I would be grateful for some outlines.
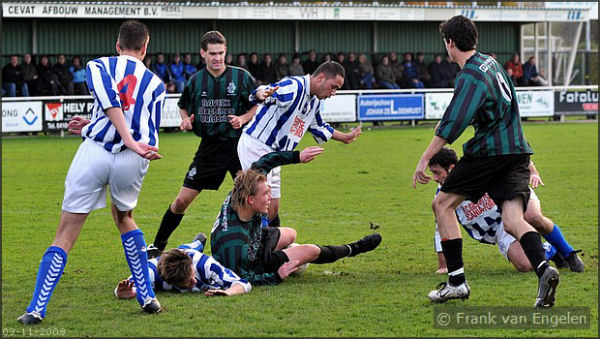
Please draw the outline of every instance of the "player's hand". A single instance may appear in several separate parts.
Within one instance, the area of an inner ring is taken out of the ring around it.
[[[229,296],[229,293],[225,290],[214,289],[210,289],[205,292],[205,296],[209,297],[220,296]]]
[[[79,116],[74,116],[69,122],[67,127],[69,132],[74,134],[81,135],[81,131],[83,127],[90,123],[90,120],[84,118]]]
[[[432,179],[426,172],[427,165],[427,161],[425,161],[421,159],[415,170],[415,172],[413,176],[413,183],[412,181],[413,188],[416,188],[416,183],[418,182],[422,184],[426,184]]]
[[[258,99],[258,101],[263,101],[268,97],[275,93],[279,87],[279,86],[272,87],[266,86],[267,87],[259,88],[255,94],[256,99]]]
[[[192,115],[188,117],[183,119],[180,125],[180,130],[184,131],[187,130],[192,130],[192,127],[194,119],[194,114],[192,114]]]
[[[134,142],[130,145],[126,144],[127,147],[135,152],[139,155],[144,158],[152,161],[153,160],[161,159],[162,157],[161,155],[156,152],[158,152],[158,148],[141,142]]]
[[[315,146],[311,146],[304,149],[300,152],[300,162],[303,163],[307,163],[315,159],[315,157],[323,152],[324,150],[323,148]]]
[[[299,263],[299,260],[292,260],[288,262],[287,262],[281,266],[280,267],[277,272],[282,280],[286,278],[292,273],[296,271]]]
[[[127,279],[126,279],[119,282],[115,290],[115,294],[117,298],[122,299],[131,299],[136,297],[136,292],[134,289],[134,282]]]
[[[230,123],[234,129],[238,129],[242,127],[245,122],[242,117],[234,115],[229,115],[227,116],[228,118]]]
[[[353,130],[346,134],[346,140],[344,140],[344,143],[348,144],[353,142],[357,140],[357,139],[362,133],[362,126],[359,125],[359,126],[353,129]]]
[[[540,174],[535,174],[531,173],[529,183],[533,189],[537,188],[539,185],[544,186],[544,184],[539,175]]]

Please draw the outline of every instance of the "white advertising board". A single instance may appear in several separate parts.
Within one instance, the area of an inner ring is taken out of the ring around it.
[[[161,118],[160,127],[179,127],[182,121],[181,117],[179,113],[179,108],[177,105],[179,98],[166,98],[165,103],[163,109],[161,113]]]
[[[2,102],[2,133],[11,132],[35,132],[42,131],[42,101],[35,101],[31,102]]]
[[[517,96],[519,107],[521,117],[548,117],[554,115],[554,91],[517,91]]]
[[[453,92],[447,93],[426,93],[425,98],[425,103],[426,107],[425,112],[425,119],[441,119],[446,109],[449,105],[453,97]]]
[[[321,101],[321,114],[323,119],[327,122],[351,122],[356,121],[356,95],[352,94],[344,95],[340,94]]]

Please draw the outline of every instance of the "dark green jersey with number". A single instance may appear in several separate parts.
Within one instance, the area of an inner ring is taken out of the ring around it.
[[[186,110],[189,115],[194,114],[193,129],[194,133],[202,138],[223,140],[239,138],[243,129],[233,129],[229,121],[228,115],[243,115],[254,105],[249,102],[249,95],[256,87],[255,81],[249,72],[241,68],[227,65],[225,72],[216,78],[205,68],[194,74],[188,82],[178,102],[179,107]]]
[[[477,52],[468,59],[460,73],[456,76],[454,95],[452,100],[445,112],[436,131],[436,135],[445,139],[450,143],[454,142],[469,125],[474,125],[475,135],[463,145],[463,153],[465,157],[479,157],[510,154],[533,154],[532,150],[526,141],[522,130],[516,93],[512,82],[499,63],[489,56]]]
[[[249,222],[240,220],[237,213],[233,209],[231,203],[231,191],[224,202],[211,232],[211,255],[221,264],[237,273],[240,277],[255,285],[274,285],[282,281],[277,273],[265,272],[264,262],[266,250],[268,232],[262,227],[262,215],[256,213]],[[252,164],[252,169],[260,171],[266,175],[272,169],[278,166],[300,162],[299,151],[283,151],[268,153]]]

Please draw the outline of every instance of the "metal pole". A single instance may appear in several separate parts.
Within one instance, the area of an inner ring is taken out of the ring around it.
[[[294,29],[294,47],[295,53],[299,53],[299,21],[296,20],[295,22]]]
[[[583,22],[579,22],[576,32],[571,51],[569,59],[569,61],[563,83],[565,86],[569,85],[571,76],[572,74],[575,61],[578,47],[582,29],[583,25]]]
[[[548,86],[552,86],[553,82],[552,79],[553,75],[552,68],[552,37],[551,30],[552,26],[550,21],[546,22],[546,31],[547,37],[546,42],[547,62],[547,71],[546,75],[548,83]]]
[[[38,41],[37,32],[37,21],[38,20],[34,19],[32,21],[32,40],[31,45],[32,43],[31,50],[33,55],[39,54],[38,53],[38,46],[37,39]]]
[[[539,51],[538,50],[538,29],[537,22],[535,22],[534,25],[534,56],[536,61],[539,65],[539,60],[538,55]]]
[[[520,49],[519,51],[521,64],[522,63],[524,62],[524,48],[525,50],[524,41],[524,32],[525,34],[524,25],[522,24],[519,25],[520,35]]]
[[[375,20],[373,23],[373,33],[372,37],[373,41],[373,50],[374,54],[378,52],[378,48],[377,33],[377,23]]]

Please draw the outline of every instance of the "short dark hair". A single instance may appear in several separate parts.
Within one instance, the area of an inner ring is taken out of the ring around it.
[[[475,49],[478,41],[478,31],[473,21],[462,15],[458,15],[440,24],[439,29],[441,36],[447,41],[452,40],[460,51],[466,52]]]
[[[456,152],[452,149],[444,147],[429,160],[428,166],[430,167],[434,165],[438,165],[448,171],[450,165],[454,165],[458,162],[458,158]]]
[[[135,20],[126,20],[120,27],[119,32],[118,43],[121,49],[126,50],[132,50],[137,51],[141,50],[149,37],[149,33],[148,29],[145,24]]]
[[[207,50],[208,46],[208,44],[219,44],[226,45],[226,39],[225,37],[221,32],[217,31],[208,31],[202,36],[201,41],[201,48],[205,51]]]
[[[342,65],[335,61],[328,61],[323,63],[315,70],[315,71],[313,75],[317,75],[321,73],[325,74],[326,78],[334,78],[339,75],[343,78],[345,78],[345,71]]]

